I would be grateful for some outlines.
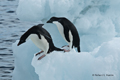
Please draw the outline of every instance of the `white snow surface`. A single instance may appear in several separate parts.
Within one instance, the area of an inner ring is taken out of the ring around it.
[[[80,40],[81,53],[77,53],[75,49],[74,49],[70,52],[62,53],[64,52],[57,52],[55,51],[49,54],[41,60],[37,60],[40,55],[36,56],[33,55],[40,51],[30,40],[18,47],[17,45],[18,41],[16,41],[13,45],[13,50],[15,58],[15,69],[13,72],[13,80],[49,80],[47,79],[54,80],[120,80],[120,26],[120,0],[58,0],[60,1],[54,0],[19,0],[19,4],[16,12],[19,19],[21,20],[35,22],[41,21],[46,24],[43,27],[51,34],[54,44],[58,47],[60,47],[67,44],[63,39],[58,31],[57,27],[53,24],[49,24],[45,23],[50,17],[55,16],[60,17],[64,17],[68,18],[71,22],[73,22],[79,32]],[[101,76],[91,76],[97,74],[103,75]],[[114,76],[105,76],[108,74],[112,74]]]
[[[42,55],[34,56],[34,52],[36,54],[39,50],[30,40],[24,44],[19,47],[16,46],[18,42],[17,40],[16,43],[13,44],[13,48],[15,57],[15,69],[13,73],[13,80],[49,80],[47,79],[54,80],[118,80],[120,79],[119,74],[120,76],[120,43],[118,43],[120,40],[120,38],[115,38],[110,41],[104,43],[100,46],[96,48],[91,52],[85,52],[77,53],[74,49],[70,52],[60,52],[54,51],[42,59],[40,60],[36,60]],[[98,74],[102,76],[92,76],[94,73],[94,75]],[[114,75],[112,76],[106,76],[108,75]],[[37,75],[38,73],[38,77]]]
[[[54,80],[118,80],[120,79],[119,76],[120,74],[119,69],[120,63],[120,47],[119,49],[120,43],[115,43],[118,41],[120,41],[120,38],[114,38],[114,39],[108,42],[104,43],[99,47],[92,52],[84,52],[78,53],[74,50],[70,51],[72,52],[64,53],[58,52],[54,51],[54,52],[48,55],[43,59],[39,61],[38,61],[36,56],[35,55],[32,61],[32,65],[34,66],[35,70],[35,71],[39,76],[39,80],[49,80],[47,79]],[[98,74],[102,75],[105,74],[105,75],[109,74],[113,74],[115,76],[102,76],[100,77],[96,76],[92,76],[92,74]]]

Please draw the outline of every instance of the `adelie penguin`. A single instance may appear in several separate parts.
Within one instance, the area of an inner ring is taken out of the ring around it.
[[[56,24],[57,27],[60,33],[65,40],[69,45],[70,51],[73,47],[77,47],[77,51],[80,52],[80,40],[77,29],[76,28],[73,23],[68,20],[67,18],[63,17],[51,17],[53,18],[49,18],[51,19],[47,21],[47,23],[51,23]]]
[[[55,50],[58,51],[62,51],[66,52],[66,50],[65,49],[61,49],[54,46],[51,36],[48,32],[49,31],[46,31],[42,26],[45,24],[40,24],[32,27],[22,35],[18,44],[18,46],[25,42],[27,41],[25,40],[31,39],[34,44],[40,49],[41,49],[41,52],[37,53],[36,55],[40,54],[40,53],[44,52],[44,54],[40,57],[37,59],[39,60],[46,56],[46,54],[47,54]]]

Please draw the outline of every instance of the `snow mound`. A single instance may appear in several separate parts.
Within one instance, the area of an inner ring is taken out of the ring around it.
[[[19,41],[17,41],[12,45],[13,51],[14,54],[13,54],[15,58],[14,65],[15,68],[13,72],[13,79],[11,80],[38,80],[38,75],[36,74],[33,66],[31,66],[32,59],[34,55],[34,53],[37,53],[35,52],[40,50],[33,44],[31,40],[30,40],[28,41],[24,44],[22,44],[22,45],[18,47],[17,45]]]
[[[119,49],[120,43],[117,42],[120,41],[120,38],[116,38],[111,41],[104,43],[99,47],[92,52],[84,52],[78,53],[74,50],[70,52],[66,53],[58,52],[55,51],[50,54],[49,54],[43,59],[39,61],[36,59],[39,57],[34,56],[32,62],[33,67],[34,65],[35,71],[39,76],[39,80],[49,80],[47,79],[54,80],[119,80],[119,74],[120,58],[120,47]],[[93,76],[94,73],[94,75],[98,74],[102,76],[101,77],[95,76]],[[107,76],[110,75],[112,76]]]
[[[111,41],[103,43],[102,45],[95,49],[91,52],[85,52],[77,53],[74,49],[70,52],[60,52],[54,51],[42,59],[40,60],[36,60],[42,55],[34,56],[33,58],[33,55],[37,53],[39,50],[34,44],[29,41],[19,47],[16,46],[18,41],[15,43],[13,45],[14,54],[16,58],[15,61],[15,69],[13,73],[13,80],[49,80],[47,79],[54,80],[119,80],[120,70],[119,66],[120,66],[120,45],[119,40],[120,42],[120,38],[115,38],[111,40]],[[94,76],[98,74],[102,76]],[[110,75],[112,76],[107,76]],[[35,71],[34,69],[35,67]]]

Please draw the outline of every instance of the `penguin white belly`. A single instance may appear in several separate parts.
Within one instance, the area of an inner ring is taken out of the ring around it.
[[[36,46],[42,50],[46,52],[44,53],[47,53],[49,48],[49,44],[45,38],[43,38],[45,37],[41,35],[40,34],[41,38],[40,40],[37,34],[31,34],[29,37]]]
[[[70,38],[69,46],[70,50],[71,50],[73,42],[73,37],[71,31],[69,31],[69,40]]]
[[[60,25],[62,24],[57,21],[52,22],[55,24],[56,24],[59,31],[61,35],[67,43],[69,43],[66,39],[64,33],[64,29],[62,25]]]
[[[69,33],[69,38],[70,42],[67,41],[64,34],[64,29],[62,25],[62,24],[57,21],[52,22],[55,24],[56,24],[58,29],[60,33],[64,39],[69,45],[70,50],[71,50],[73,42],[73,36],[70,30],[69,31],[68,35]]]

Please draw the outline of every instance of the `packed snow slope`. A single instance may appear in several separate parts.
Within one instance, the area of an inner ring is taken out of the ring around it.
[[[120,43],[118,43],[120,40],[120,38],[115,38],[110,41],[104,43],[100,46],[96,48],[91,52],[85,52],[77,53],[74,49],[70,52],[65,52],[67,53],[61,52],[59,52],[55,51],[47,55],[47,56],[40,60],[36,60],[42,55],[34,56],[34,53],[36,53],[40,50],[32,43],[31,39],[24,44],[18,47],[17,46],[18,41],[15,41],[17,42],[13,44],[14,55],[15,57],[15,69],[13,73],[13,80],[120,80]],[[92,76],[94,75],[101,75],[99,76]],[[108,76],[109,75],[111,76]]]
[[[39,80],[73,80],[120,80],[120,47],[119,49],[120,43],[115,43],[119,41],[120,41],[120,38],[114,38],[114,39],[106,43],[103,43],[100,47],[96,48],[93,52],[85,52],[77,53],[76,51],[72,50],[71,52],[65,53],[57,52],[55,51],[48,55],[43,59],[39,61],[36,59],[39,57],[34,56],[32,63],[33,67],[34,65],[35,71],[39,76]],[[102,76],[92,76],[94,74],[98,74]],[[107,75],[111,75],[112,76],[107,76]]]
[[[15,58],[15,69],[13,72],[13,80],[49,80],[47,79],[54,80],[120,80],[120,26],[120,0],[58,0],[60,1],[54,0],[19,0],[19,4],[16,12],[19,19],[21,20],[28,21],[33,23],[38,21],[41,22],[45,24],[43,27],[47,30],[48,30],[52,37],[54,44],[58,47],[60,47],[67,44],[63,39],[58,31],[56,25],[52,24],[47,24],[46,22],[50,17],[55,16],[60,17],[64,17],[68,18],[71,22],[73,22],[77,29],[79,33],[80,39],[81,53],[77,53],[74,49],[70,52],[62,53],[64,52],[57,52],[55,51],[47,55],[46,57],[39,61],[36,59],[41,55],[35,56],[33,55],[40,51],[30,40],[18,47],[17,45],[18,41],[16,41],[13,45],[13,50]],[[96,74],[99,74],[103,76],[92,76]],[[114,76],[107,76],[107,74],[110,74]],[[29,26],[28,29],[31,27],[33,26]]]

